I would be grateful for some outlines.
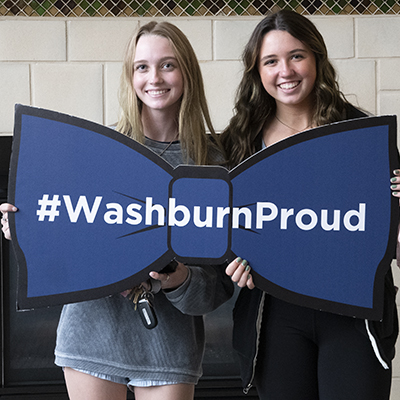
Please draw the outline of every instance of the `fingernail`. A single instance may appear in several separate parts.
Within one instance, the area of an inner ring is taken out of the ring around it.
[[[400,170],[399,169],[395,169],[397,170],[394,170],[394,174],[400,174]]]
[[[397,196],[398,194],[398,192],[392,192],[393,197],[394,196]]]
[[[247,266],[248,264],[247,260],[243,260],[242,263],[243,266]]]
[[[242,258],[240,257],[239,256],[236,260],[236,262],[240,264],[242,262]]]
[[[250,270],[250,266],[248,264],[245,269],[246,272]]]
[[[248,274],[247,280],[249,280],[251,278],[251,274]]]
[[[391,185],[391,189],[396,189],[397,187],[397,185]]]
[[[396,177],[392,177],[394,178],[391,178],[391,182],[396,182],[397,178]]]

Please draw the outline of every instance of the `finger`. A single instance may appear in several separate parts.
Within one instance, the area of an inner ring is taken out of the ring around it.
[[[231,276],[231,280],[238,283],[242,281],[242,282],[246,281],[244,277],[248,275],[248,273],[250,270],[250,266],[249,266],[247,261],[245,260],[243,260],[239,263],[238,263],[237,267],[233,274]]]
[[[393,182],[390,186],[391,189],[393,193],[397,191],[399,191],[400,187],[399,184],[395,183],[394,185]]]
[[[152,286],[148,281],[145,281],[141,283],[141,285],[144,289],[148,291],[151,290]]]
[[[243,270],[247,264],[247,261],[242,259],[241,257],[238,257],[230,263],[225,270],[226,274],[232,277],[237,271],[239,269]],[[244,266],[243,267],[243,268],[240,267]],[[241,270],[240,274],[242,272]]]
[[[15,212],[19,209],[13,205],[8,203],[4,203],[0,204],[0,212],[4,213],[3,214],[7,212]]]
[[[150,277],[156,280],[161,280],[160,275],[158,272],[153,271],[152,270],[149,274]]]
[[[241,260],[241,258],[239,257],[234,260],[226,267],[225,272],[228,276],[232,276],[236,269],[237,269],[239,260]]]
[[[11,235],[8,223],[7,225],[3,226],[2,229],[4,236],[7,240],[11,240]]]
[[[400,170],[394,170],[393,172],[394,176],[390,179],[391,184],[391,188],[393,188],[397,183],[397,186],[400,182]]]
[[[246,284],[249,289],[253,289],[255,288],[255,284],[254,284],[252,275],[250,274],[249,273],[248,278]]]
[[[390,188],[392,191],[392,195],[395,197],[400,197],[400,184],[398,183],[393,184],[393,182],[390,187]]]
[[[1,222],[3,226],[6,224],[8,224],[8,214],[9,213],[6,212],[2,213]]]
[[[170,275],[168,274],[161,274],[157,272],[153,271],[152,270],[149,274],[153,279],[158,280],[162,282],[168,282],[170,278]]]
[[[400,198],[400,169],[397,169],[393,171],[393,173],[395,176],[390,179],[391,185],[390,187],[392,191],[392,195],[395,197],[396,197]]]
[[[239,287],[243,287],[247,286],[248,281],[251,277],[250,270],[251,272],[251,269],[249,265],[247,265],[239,278],[239,279],[237,282]]]
[[[4,236],[7,240],[11,240],[11,233],[9,227],[8,212],[6,211],[1,211],[2,214],[1,219],[2,231],[4,235]],[[9,206],[14,207],[6,203],[5,203],[0,206],[3,206],[3,210],[10,208]]]
[[[250,270],[250,266],[248,264],[247,260],[242,260],[242,261],[235,272],[234,273],[231,278],[233,282],[245,282],[245,280]]]
[[[400,198],[398,197],[400,197],[400,185],[399,188],[396,190],[399,190],[399,191],[394,191],[392,192],[392,196]]]

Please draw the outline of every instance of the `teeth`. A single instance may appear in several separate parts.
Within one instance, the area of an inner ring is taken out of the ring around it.
[[[280,85],[279,86],[283,89],[291,89],[297,86],[298,86],[299,82],[292,82],[290,83],[284,83]]]
[[[148,93],[154,95],[158,95],[163,94],[167,92],[167,90],[151,90],[153,91],[148,91]]]

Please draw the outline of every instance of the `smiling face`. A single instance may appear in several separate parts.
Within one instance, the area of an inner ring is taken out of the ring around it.
[[[169,40],[161,36],[151,35],[145,35],[140,37],[136,46],[136,50],[134,59],[133,86],[137,96],[142,101],[143,105],[153,111],[158,110],[173,112],[178,112],[183,91],[183,77],[176,58]]]
[[[310,106],[312,101],[312,94],[317,75],[315,57],[311,50],[307,46],[287,32],[278,30],[272,30],[264,36],[261,47],[258,64],[258,69],[264,89],[277,101],[277,107],[280,105],[300,106]]]

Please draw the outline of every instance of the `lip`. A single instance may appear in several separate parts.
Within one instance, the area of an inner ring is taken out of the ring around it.
[[[154,97],[162,96],[168,92],[169,92],[169,89],[149,89],[151,90],[146,90],[146,93],[151,96]]]
[[[295,89],[300,85],[301,81],[292,81],[290,82],[284,82],[277,85],[281,90],[287,91],[291,91]]]

